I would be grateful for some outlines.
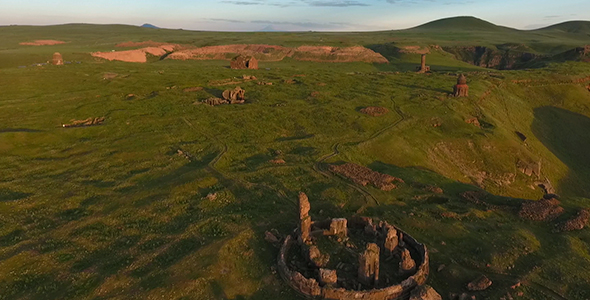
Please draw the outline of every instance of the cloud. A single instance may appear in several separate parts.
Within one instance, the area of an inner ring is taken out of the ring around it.
[[[254,5],[261,5],[282,7],[299,6],[306,5],[304,6],[325,7],[341,7],[364,6],[370,6],[370,4],[361,1],[353,0],[303,0],[287,2],[275,2],[263,0],[223,0],[222,3],[237,5],[243,5],[247,6]]]

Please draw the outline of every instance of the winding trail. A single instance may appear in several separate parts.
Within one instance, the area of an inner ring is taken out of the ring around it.
[[[322,167],[325,161],[340,154],[339,148],[342,143],[335,143],[332,147],[333,151],[332,152],[322,156],[314,163],[313,170],[328,178],[335,178],[357,191],[365,196],[366,202],[356,213],[361,213],[372,204],[376,206],[380,205],[379,201],[366,189],[340,177],[333,174]],[[400,117],[398,120],[377,131],[369,137],[367,139],[355,142],[347,143],[348,146],[357,146],[368,142],[378,137],[387,131],[395,127],[408,118],[401,110],[398,106],[393,97],[390,99],[393,103],[393,109]]]

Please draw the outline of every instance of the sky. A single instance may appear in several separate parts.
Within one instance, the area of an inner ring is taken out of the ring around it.
[[[379,0],[98,0],[0,0],[0,25],[44,25],[72,23],[119,24],[139,25],[147,23],[164,28],[179,28],[192,30],[245,31],[257,31],[265,28],[269,29],[289,31],[366,31],[410,28],[437,19],[456,16],[474,16],[496,24],[521,29],[534,29],[570,20],[590,20],[590,0]]]

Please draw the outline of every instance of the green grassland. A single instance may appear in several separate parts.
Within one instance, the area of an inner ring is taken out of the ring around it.
[[[264,240],[264,231],[275,229],[285,236],[297,225],[296,195],[302,190],[309,195],[314,219],[354,215],[358,212],[394,223],[426,245],[431,252],[430,284],[444,296],[465,291],[466,283],[483,273],[495,281],[490,289],[476,294],[479,299],[498,299],[509,292],[517,299],[590,299],[590,230],[555,234],[553,224],[520,220],[515,211],[524,199],[538,200],[543,194],[533,179],[517,171],[518,160],[541,161],[543,175],[550,179],[560,195],[566,219],[582,208],[590,208],[590,101],[589,82],[574,82],[590,75],[590,64],[576,61],[550,64],[542,68],[509,71],[489,70],[465,63],[441,50],[428,55],[433,74],[414,74],[420,55],[398,53],[395,47],[407,45],[496,45],[519,42],[540,53],[555,54],[590,43],[587,28],[577,23],[526,32],[458,19],[402,31],[363,33],[220,33],[138,28],[129,26],[66,25],[45,27],[0,26],[0,299],[300,299],[275,273],[277,249]],[[93,59],[88,52],[111,50],[120,42],[149,40],[199,46],[242,43],[288,45],[363,45],[384,54],[389,64],[300,62],[288,58],[280,62],[260,62],[260,70],[230,70],[227,61],[182,61],[150,59],[146,65]],[[407,181],[388,193],[371,187],[360,187],[326,172],[326,163],[354,162]],[[239,85],[246,90],[247,104],[212,107],[195,103],[235,86],[214,86],[211,82],[247,74],[275,84],[261,87],[254,80]],[[470,190],[484,190],[490,194],[485,201],[508,208],[491,209],[468,202],[458,195]],[[470,98],[448,97],[460,71],[468,75]],[[106,116],[103,126],[63,128],[70,120]],[[39,47],[21,46],[17,43],[39,39],[64,40],[67,44]],[[365,106],[386,106],[391,112],[378,118],[359,113]],[[57,51],[74,64],[30,66],[48,60]],[[421,184],[439,186],[445,194],[435,196],[417,187]],[[481,120],[481,129],[464,121],[473,116]],[[184,87],[205,87],[201,92],[183,92]],[[287,162],[279,165],[268,162],[277,157]],[[176,154],[179,149],[190,154],[190,159]],[[515,290],[509,288],[519,280],[523,285]],[[296,84],[284,84],[285,79],[296,79]],[[525,143],[514,132],[527,136]]]

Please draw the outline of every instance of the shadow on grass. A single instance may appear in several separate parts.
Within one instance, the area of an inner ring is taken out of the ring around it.
[[[586,116],[560,108],[547,106],[534,109],[534,119],[531,128],[536,137],[556,156],[571,170],[568,174],[559,184],[559,192],[564,194],[568,193],[572,193],[577,196],[590,198],[590,156],[588,152],[590,148],[590,119]]]
[[[35,132],[44,132],[41,130],[32,129],[24,128],[2,128],[4,129],[0,129],[0,133],[7,133],[24,132],[30,132],[28,133]]]
[[[32,193],[26,193],[14,191],[6,189],[0,189],[0,202],[6,202],[19,200],[24,199],[33,195]]]

